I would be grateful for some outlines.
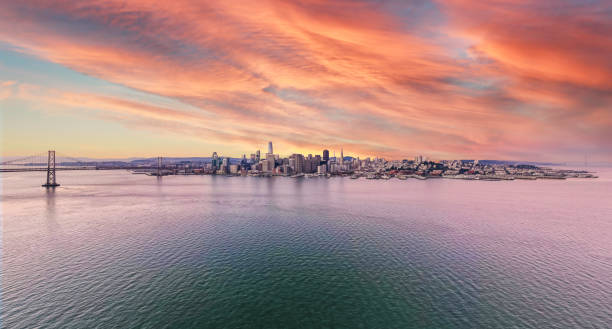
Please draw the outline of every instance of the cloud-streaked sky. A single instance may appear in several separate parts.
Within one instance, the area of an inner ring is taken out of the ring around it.
[[[232,156],[248,155],[271,139],[280,153],[319,153],[324,148],[361,156],[410,157],[419,154],[438,159],[465,158],[552,161],[580,161],[586,156],[595,161],[612,161],[612,1],[517,0],[491,1],[463,0],[435,1],[290,1],[272,0],[250,1],[114,1],[22,1],[0,0],[0,107],[3,155],[28,155],[54,148],[63,154],[94,157],[145,156],[209,156],[213,151]]]

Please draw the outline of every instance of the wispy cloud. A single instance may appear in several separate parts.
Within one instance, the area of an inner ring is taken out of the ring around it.
[[[543,158],[561,159],[586,148],[609,160],[612,149],[609,132],[612,122],[612,65],[607,57],[612,52],[610,4],[606,2],[540,1],[454,1],[432,2],[308,1],[300,2],[273,0],[256,2],[228,1],[210,3],[183,0],[163,3],[144,1],[64,1],[4,2],[0,14],[0,39],[26,52],[83,73],[144,92],[176,100],[191,110],[185,111],[94,92],[87,94],[61,89],[61,101],[71,106],[80,104],[106,112],[105,119],[124,123],[135,129],[164,129],[222,143],[239,143],[248,151],[257,143],[271,139],[302,150],[344,146],[357,154],[402,157],[420,153],[443,157]],[[33,94],[43,102],[53,101]]]

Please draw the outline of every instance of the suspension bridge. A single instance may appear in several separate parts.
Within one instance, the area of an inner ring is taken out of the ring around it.
[[[53,188],[61,185],[56,180],[56,171],[73,170],[101,170],[124,169],[152,169],[152,175],[157,176],[162,176],[163,161],[161,157],[157,157],[155,165],[148,166],[121,166],[119,167],[106,164],[102,162],[94,161],[58,154],[54,150],[50,150],[45,154],[39,154],[21,158],[5,161],[0,163],[0,172],[24,172],[37,171],[46,172],[46,181],[42,186],[48,188]]]

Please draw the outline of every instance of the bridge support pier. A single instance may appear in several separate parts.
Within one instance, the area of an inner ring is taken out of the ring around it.
[[[56,182],[56,172],[55,155],[55,151],[49,150],[48,153],[48,157],[47,178],[46,183],[41,186],[48,188],[53,188],[61,185]]]

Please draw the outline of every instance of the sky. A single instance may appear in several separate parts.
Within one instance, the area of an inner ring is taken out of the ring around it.
[[[0,123],[2,156],[40,154],[49,149],[76,157],[209,156],[214,151],[227,156],[248,155],[273,140],[277,154],[320,154],[323,148],[361,157],[411,158],[419,154],[432,159],[490,159],[544,161],[612,161],[612,1],[521,0],[377,1],[316,0],[200,1],[193,0],[153,1],[137,0],[27,1],[0,0]]]

